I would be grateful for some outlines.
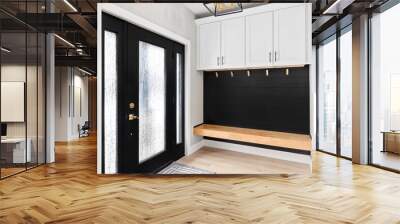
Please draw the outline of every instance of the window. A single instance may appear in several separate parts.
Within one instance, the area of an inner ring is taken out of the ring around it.
[[[336,116],[336,76],[337,78],[336,69],[336,38],[334,37],[319,46],[318,51],[318,109],[318,149],[331,153],[336,153]]]
[[[348,158],[352,158],[352,37],[351,26],[344,30],[340,38],[340,140],[340,155]]]
[[[400,64],[398,59],[398,55],[400,51],[400,31],[397,27],[400,20],[400,6],[399,4],[379,14],[375,14],[371,19],[371,32],[372,36],[371,51],[371,65],[372,67],[370,83],[370,109],[370,119],[371,123],[370,128],[370,137],[372,142],[370,154],[370,159],[373,164],[396,170],[400,170],[400,102]]]
[[[338,155],[338,156],[350,159],[352,156],[352,26],[349,25],[338,32],[326,40],[319,44],[318,51],[318,109],[318,136],[317,143],[318,150]]]
[[[1,91],[0,103],[1,119],[1,134],[2,138],[0,146],[0,178],[4,178],[37,166],[41,164],[45,163],[46,154],[45,145],[45,62],[46,54],[45,49],[46,41],[45,34],[38,31],[21,23],[13,23],[13,28],[11,31],[8,26],[1,26],[5,24],[0,24],[0,79],[1,83],[0,87]],[[21,17],[24,12],[35,13],[44,2],[39,1],[33,2],[19,2]],[[14,19],[8,15],[0,12],[0,16],[3,20],[11,23]]]

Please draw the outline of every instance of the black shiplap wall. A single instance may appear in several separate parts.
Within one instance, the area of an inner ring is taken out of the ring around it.
[[[216,77],[215,72],[204,72],[204,123],[249,128],[287,132],[309,134],[310,129],[309,124],[309,104],[309,66],[299,68],[289,68],[289,76],[285,75],[285,69],[269,69],[269,76],[266,76],[266,70],[251,70],[250,78],[247,75],[247,70],[239,71],[234,71],[234,76],[231,78],[230,71],[218,72],[218,77]]]

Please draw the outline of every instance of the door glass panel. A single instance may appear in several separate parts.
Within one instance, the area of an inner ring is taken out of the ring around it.
[[[340,70],[341,68],[340,77],[340,110],[341,132],[341,155],[350,158],[352,157],[352,34],[351,30],[344,34],[340,38]]]
[[[105,173],[110,174],[117,172],[117,127],[118,129],[117,122],[117,37],[116,33],[105,31],[104,36],[104,104],[105,105],[104,110],[104,145],[105,155],[104,153],[105,161]]]
[[[165,49],[145,42],[140,41],[139,44],[139,163],[142,163],[164,151],[165,151],[165,136],[166,128],[165,124],[166,116],[166,85],[165,53]]]
[[[182,113],[182,95],[183,97],[182,90],[182,54],[178,53],[176,55],[176,76],[177,74],[176,81],[176,143],[178,144],[182,143],[183,136],[182,135],[183,131],[182,130],[182,118],[183,120]]]
[[[319,115],[318,126],[319,133],[318,135],[319,149],[325,151],[332,153],[336,153],[336,37],[335,39],[323,45],[318,48],[318,62],[319,66],[318,77],[318,91],[319,96],[318,111]]]

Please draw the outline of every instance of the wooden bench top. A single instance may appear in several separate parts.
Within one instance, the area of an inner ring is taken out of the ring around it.
[[[200,136],[229,140],[271,146],[300,150],[311,151],[311,139],[309,135],[272,131],[261,130],[257,129],[241,128],[207,124],[202,124],[194,128],[194,134]]]

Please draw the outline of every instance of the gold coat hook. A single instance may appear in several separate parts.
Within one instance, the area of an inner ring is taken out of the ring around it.
[[[285,73],[288,77],[289,73],[289,71],[288,67],[285,71]]]

